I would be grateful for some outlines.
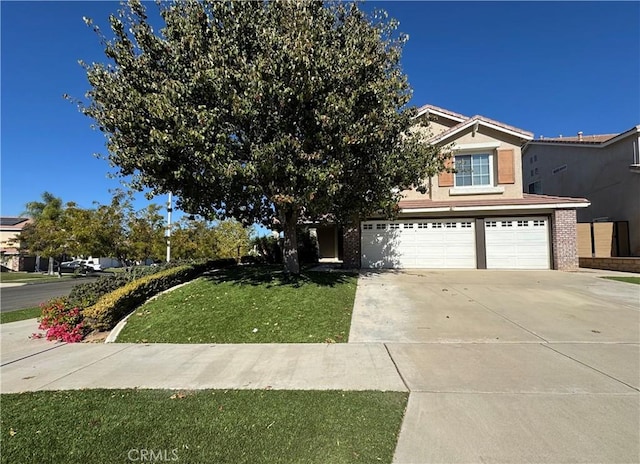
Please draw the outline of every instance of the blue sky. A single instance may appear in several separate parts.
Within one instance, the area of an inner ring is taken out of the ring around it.
[[[636,2],[471,2],[369,2],[365,8],[380,7],[400,21],[400,30],[411,37],[403,53],[403,67],[414,90],[413,105],[429,103],[468,115],[480,114],[546,136],[621,132],[640,123],[640,3]],[[107,203],[110,199],[109,190],[119,186],[119,180],[107,178],[108,163],[91,155],[105,152],[103,135],[90,129],[90,120],[79,113],[76,107],[62,98],[64,92],[81,98],[88,88],[85,74],[77,60],[104,62],[102,49],[95,35],[85,25],[82,16],[92,17],[105,30],[108,14],[117,10],[118,2],[1,2],[1,33],[1,215],[20,215],[26,202],[37,199],[44,190],[85,207],[91,207],[93,202]],[[140,196],[137,206],[144,206],[147,202]],[[164,204],[165,196],[153,201]]]

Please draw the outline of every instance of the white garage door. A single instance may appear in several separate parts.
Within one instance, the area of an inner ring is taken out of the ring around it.
[[[508,218],[485,218],[486,262],[488,269],[550,269],[550,256],[548,219],[544,217],[512,217]]]
[[[361,224],[362,232],[361,263],[363,268],[445,268],[472,269],[476,267],[474,220],[444,219],[436,220],[365,221]]]

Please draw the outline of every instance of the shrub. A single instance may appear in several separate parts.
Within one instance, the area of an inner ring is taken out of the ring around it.
[[[85,310],[83,314],[90,328],[101,330],[108,330],[114,327],[117,322],[151,297],[174,286],[188,281],[204,271],[216,267],[226,267],[236,264],[234,259],[219,260],[180,266],[167,269],[151,275],[146,276],[131,282],[103,296],[93,305]]]
[[[47,340],[58,340],[71,343],[82,341],[86,332],[85,326],[83,322],[83,317],[80,310],[77,306],[69,305],[67,298],[57,298],[41,304],[42,312],[39,329],[46,330],[46,336]]]
[[[70,304],[85,308],[94,305],[103,296],[137,279],[160,272],[166,269],[179,266],[181,264],[172,262],[163,264],[156,266],[137,266],[130,268],[121,273],[98,277],[95,281],[76,286],[72,289],[69,295]]]

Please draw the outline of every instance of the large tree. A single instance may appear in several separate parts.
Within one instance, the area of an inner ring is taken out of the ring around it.
[[[135,188],[149,188],[153,194],[172,192],[178,196],[178,208],[210,218],[236,218],[246,225],[255,222],[284,231],[285,269],[298,274],[296,225],[300,219],[330,218],[343,224],[378,211],[393,216],[401,190],[423,183],[423,179],[443,169],[445,156],[425,143],[423,131],[411,131],[416,110],[407,106],[412,93],[399,63],[406,36],[396,33],[397,21],[387,19],[386,13],[366,14],[356,4],[313,1],[192,1],[160,3],[163,27],[156,33],[140,0],[132,0],[108,20],[114,37],[108,38],[94,25],[104,45],[108,63],[85,65],[91,88],[80,107],[107,136],[108,160],[121,176],[131,176]]]

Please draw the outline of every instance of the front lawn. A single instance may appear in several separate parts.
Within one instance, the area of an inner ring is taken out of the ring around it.
[[[152,462],[167,461],[186,464],[239,463],[391,463],[406,404],[408,394],[395,392],[289,391],[262,390],[177,392],[164,390],[81,390],[9,394],[1,395],[0,443],[2,463],[93,463]]]
[[[639,284],[640,286],[640,277],[630,276],[629,277],[625,276],[607,276],[602,278],[606,279],[630,283],[635,284]]]
[[[303,272],[299,278],[289,278],[278,268],[266,267],[243,267],[224,270],[209,277],[203,277],[185,286],[163,295],[139,308],[130,318],[118,338],[118,342],[187,343],[307,343],[346,342],[348,337],[357,281],[357,276],[349,273],[331,272]]]
[[[40,307],[34,307],[13,311],[0,313],[0,324],[35,318],[37,318],[41,316],[42,311]]]

